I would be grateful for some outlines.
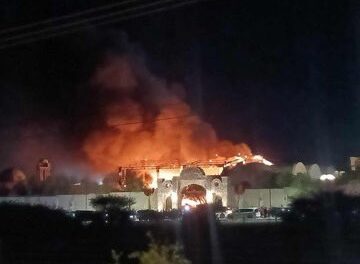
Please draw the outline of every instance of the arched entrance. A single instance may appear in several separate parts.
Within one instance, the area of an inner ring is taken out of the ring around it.
[[[180,206],[189,205],[193,207],[197,206],[199,204],[205,204],[206,202],[206,190],[204,187],[197,184],[191,184],[186,186],[181,190],[180,195]]]
[[[214,195],[213,199],[213,203],[215,208],[222,208],[223,206],[222,197],[218,195]]]
[[[172,209],[172,200],[171,196],[170,196],[166,198],[165,205],[165,211],[171,211]]]

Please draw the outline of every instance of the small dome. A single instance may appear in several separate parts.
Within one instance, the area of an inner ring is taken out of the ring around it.
[[[261,163],[250,163],[245,165],[239,164],[232,168],[227,168],[222,174],[228,176],[231,180],[231,184],[236,185],[240,184],[248,186],[252,188],[261,188],[266,185],[270,178],[273,172],[273,167],[271,167]]]
[[[306,174],[307,172],[307,170],[304,164],[305,163],[299,162],[295,164],[294,164],[292,172],[293,175],[302,174]]]
[[[205,173],[201,168],[197,167],[187,167],[183,169],[180,174],[180,177],[184,179],[189,179],[200,178],[205,177]]]
[[[318,164],[312,164],[309,168],[308,172],[311,178],[316,179],[320,179],[321,174],[322,176],[321,170]]]

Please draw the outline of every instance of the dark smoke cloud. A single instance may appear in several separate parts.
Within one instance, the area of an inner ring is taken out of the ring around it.
[[[68,138],[65,138],[62,129],[57,125],[49,123],[41,123],[41,124],[33,122],[26,125],[9,127],[1,132],[0,136],[2,141],[1,156],[1,161],[0,165],[3,169],[7,167],[13,167],[22,169],[28,175],[34,175],[36,171],[36,165],[41,158],[46,158],[50,160],[53,166],[52,168],[54,173],[58,175],[82,177],[88,175],[90,171],[87,165],[79,155],[80,154],[70,148],[71,144]]]
[[[102,98],[107,98],[106,105],[103,111],[105,125],[91,132],[85,141],[83,148],[87,156],[96,169],[107,171],[120,165],[136,163],[141,160],[150,160],[167,162],[176,160],[181,162],[206,161],[218,155],[228,157],[239,153],[250,156],[251,152],[246,144],[234,144],[228,141],[220,140],[212,126],[200,118],[184,100],[185,90],[180,84],[168,81],[153,74],[142,57],[130,48],[126,53],[109,52],[98,66],[91,82],[100,92]]]
[[[217,154],[224,155],[240,153],[251,154],[250,149],[244,144],[233,144],[228,141],[219,140],[212,126],[196,115],[185,101],[185,89],[181,84],[157,77],[148,67],[144,53],[138,46],[129,42],[124,34],[112,35],[103,34],[92,39],[86,39],[73,46],[61,43],[54,57],[34,57],[33,66],[30,62],[19,69],[20,75],[34,73],[34,79],[16,80],[16,76],[11,81],[21,88],[16,89],[16,94],[26,102],[22,104],[24,110],[18,113],[20,122],[9,119],[0,130],[2,147],[0,153],[2,168],[13,166],[24,169],[27,174],[33,174],[38,160],[46,157],[53,163],[56,173],[70,175],[97,175],[116,168],[121,162],[132,162],[138,159],[177,159],[184,160],[207,159]],[[158,123],[157,119],[180,116],[186,117]],[[118,126],[118,124],[136,122],[130,126]],[[33,51],[39,55],[44,51],[40,49]],[[33,67],[37,63],[43,66],[38,69]]]

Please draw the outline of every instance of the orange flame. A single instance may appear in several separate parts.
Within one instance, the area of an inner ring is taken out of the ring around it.
[[[187,162],[216,160],[220,157],[229,157],[238,154],[245,156],[252,156],[250,148],[245,144],[235,144],[225,140],[219,140],[212,126],[204,121],[192,111],[175,90],[181,90],[181,86],[167,83],[163,80],[156,77],[149,72],[142,61],[127,55],[119,57],[109,57],[96,71],[92,82],[109,98],[103,114],[104,118],[103,126],[91,132],[84,141],[83,149],[94,168],[101,171],[108,172],[121,165],[135,163],[140,160],[171,161],[177,160],[181,163]],[[148,178],[144,180],[146,185],[153,185]]]

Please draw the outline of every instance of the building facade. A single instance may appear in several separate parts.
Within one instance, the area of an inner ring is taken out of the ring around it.
[[[157,183],[158,187],[156,192],[158,203],[158,210],[170,210],[179,208],[187,203],[192,205],[190,200],[194,199],[194,203],[218,203],[224,206],[228,206],[228,177],[217,175],[206,175],[206,171],[199,167],[186,167],[181,171],[179,176],[175,176],[170,179],[158,178]]]
[[[360,168],[360,157],[350,157],[350,167],[352,171],[359,170]]]

